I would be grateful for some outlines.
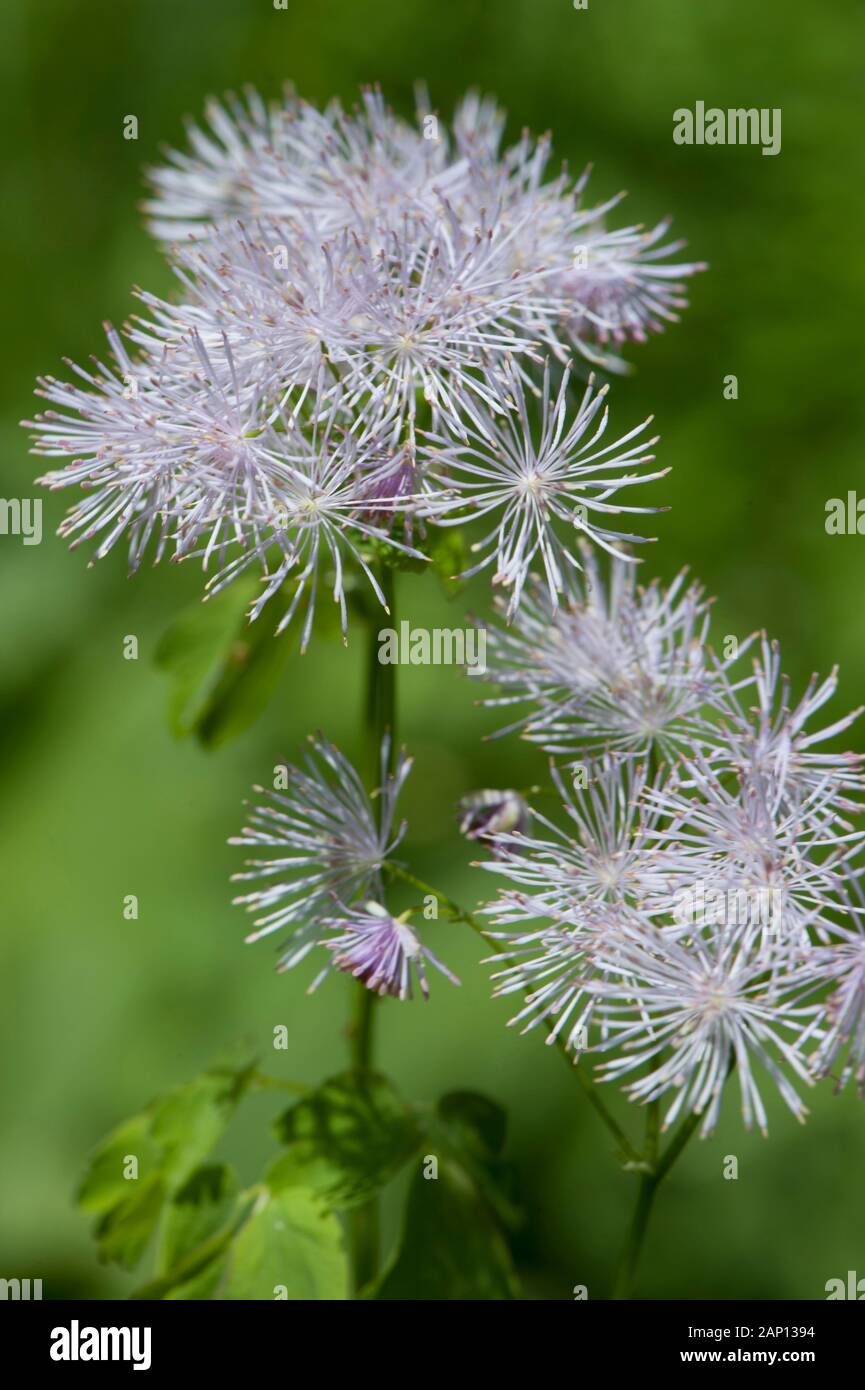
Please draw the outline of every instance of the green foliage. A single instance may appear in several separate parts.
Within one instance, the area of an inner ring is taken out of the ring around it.
[[[455,1154],[503,1225],[511,1227],[519,1224],[521,1217],[515,1194],[516,1184],[514,1171],[502,1157],[507,1131],[507,1114],[500,1105],[474,1092],[461,1091],[447,1094],[439,1103],[437,1116],[442,1140],[446,1149]]]
[[[256,1199],[255,1192],[238,1193],[236,1177],[226,1165],[210,1164],[197,1168],[165,1209],[156,1264],[158,1278],[132,1295],[142,1299],[197,1300],[215,1298],[226,1270],[231,1241],[249,1217]]]
[[[340,1224],[312,1192],[298,1187],[274,1194],[266,1190],[252,1216],[241,1230],[233,1245],[221,1294],[225,1299],[343,1299],[347,1296],[348,1270]]]
[[[274,630],[288,602],[279,592],[267,603],[256,621],[250,625],[246,616],[259,588],[255,580],[239,579],[213,598],[185,610],[171,624],[159,642],[155,655],[156,665],[173,679],[169,705],[169,721],[176,737],[195,736],[202,745],[211,749],[233,738],[252,725],[268,704],[295,646],[289,634],[274,638]]]
[[[197,1167],[176,1194],[165,1212],[156,1264],[157,1275],[166,1276],[197,1248],[225,1229],[237,1208],[238,1184],[233,1171],[224,1164],[208,1164]]]
[[[425,1163],[412,1180],[399,1252],[375,1293],[378,1299],[485,1300],[519,1298],[519,1286],[505,1234],[505,1216],[513,1219],[516,1210],[500,1189],[504,1171],[500,1159],[506,1131],[506,1118],[502,1109],[482,1096],[462,1091],[445,1097],[439,1105],[429,1132],[435,1152],[426,1156]],[[438,1162],[435,1176],[425,1170],[432,1157]]]
[[[359,551],[370,566],[398,572],[414,573],[433,572],[439,580],[448,596],[453,596],[461,590],[464,582],[458,577],[469,565],[467,545],[462,531],[457,528],[445,528],[430,526],[423,539],[416,538],[415,545],[428,558],[417,559],[382,540],[372,539],[365,540]],[[358,585],[356,600],[361,612],[367,603],[375,603],[374,596],[364,594],[365,585]]]
[[[166,1197],[172,1199],[219,1139],[252,1076],[250,1065],[215,1069],[176,1089],[116,1129],[96,1150],[78,1192],[78,1204],[98,1217],[94,1232],[101,1258],[131,1269],[138,1263],[156,1228]]]
[[[129,1183],[127,1195],[108,1210],[97,1224],[95,1231],[100,1259],[115,1263],[130,1270],[139,1262],[155,1231],[163,1205],[165,1194],[164,1182],[160,1173],[152,1173],[133,1186]]]
[[[509,1190],[509,1170],[501,1159],[507,1123],[502,1109],[477,1093],[459,1092],[446,1096],[435,1110],[407,1106],[385,1076],[351,1071],[332,1077],[281,1114],[273,1126],[284,1151],[269,1165],[262,1181],[242,1190],[231,1167],[207,1158],[252,1081],[267,1082],[250,1065],[213,1070],[175,1090],[116,1129],[96,1151],[79,1193],[80,1206],[99,1217],[95,1232],[101,1256],[131,1268],[138,1263],[158,1229],[153,1277],[131,1295],[140,1299],[345,1299],[349,1283],[342,1214],[372,1199],[406,1167],[411,1175],[401,1243],[378,1287],[366,1292],[380,1299],[514,1298],[520,1296],[505,1232],[517,1215]],[[131,1155],[138,1159],[138,1178],[123,1177]]]
[[[467,1173],[457,1161],[448,1156],[441,1161],[437,1178],[429,1181],[419,1172],[412,1180],[399,1254],[377,1290],[375,1297],[382,1300],[485,1300],[518,1298],[519,1288],[507,1244],[491,1210]]]
[[[333,1208],[348,1208],[367,1200],[389,1181],[420,1147],[421,1135],[413,1115],[384,1076],[347,1073],[330,1079],[287,1111],[277,1121],[275,1133],[287,1150],[270,1168],[266,1180],[275,1190],[305,1185],[317,1190]]]

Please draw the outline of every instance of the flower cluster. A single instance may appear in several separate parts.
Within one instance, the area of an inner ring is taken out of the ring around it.
[[[109,359],[88,369],[72,365],[73,381],[42,378],[38,390],[49,406],[34,422],[37,453],[65,461],[42,480],[51,488],[81,487],[83,494],[60,528],[77,543],[94,542],[98,559],[126,535],[133,571],[145,554],[201,557],[211,594],[249,565],[263,576],[252,618],[278,590],[286,599],[283,626],[304,606],[301,646],[308,644],[319,589],[325,584],[340,607],[346,633],[346,571],[362,572],[384,604],[374,565],[380,556],[426,558],[415,542],[431,526],[485,519],[492,529],[477,545],[516,610],[530,569],[536,565],[554,605],[577,561],[563,538],[577,531],[604,548],[620,551],[621,535],[605,524],[611,514],[657,510],[623,504],[622,491],[661,474],[638,472],[652,457],[641,425],[606,443],[606,394],[590,379],[582,398],[570,399],[571,358],[617,369],[612,348],[661,328],[683,305],[681,281],[700,266],[669,263],[680,244],[665,242],[666,228],[606,227],[617,200],[584,207],[585,178],[547,177],[548,138],[502,147],[504,119],[492,103],[471,95],[459,105],[450,133],[422,103],[416,126],[395,117],[377,91],[367,91],[358,110],[316,110],[290,93],[270,107],[255,94],[210,105],[206,127],[190,126],[188,149],[152,172],[151,226],[169,249],[180,291],[172,302],[141,291],[142,311],[121,335],[108,326]]]
[[[664,1125],[686,1112],[701,1116],[704,1135],[715,1127],[727,1076],[736,1073],[745,1125],[768,1123],[757,1076],[764,1071],[797,1118],[806,1113],[798,1090],[835,1071],[839,1087],[853,1077],[865,1092],[865,900],[859,876],[865,835],[852,821],[863,785],[862,757],[819,747],[848,728],[858,711],[816,729],[811,719],[836,691],[837,674],[811,684],[795,705],[776,648],[764,639],[753,645],[751,674],[737,674],[737,653],[716,659],[708,645],[708,610],[700,590],[680,577],[669,587],[638,589],[623,562],[614,561],[606,584],[590,560],[591,587],[555,613],[544,598],[533,598],[496,641],[497,657],[485,675],[505,688],[500,702],[528,704],[531,710],[511,726],[550,749],[583,757],[552,769],[562,819],[534,811],[530,827],[493,836],[494,857],[483,865],[508,885],[484,909],[503,954],[496,956],[495,993],[526,995],[514,1021],[527,1029],[541,1024],[578,1057],[597,1053],[599,1079],[627,1081],[628,1095],[642,1103],[664,1100]]]

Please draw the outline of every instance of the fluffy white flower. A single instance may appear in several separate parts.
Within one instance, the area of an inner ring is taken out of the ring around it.
[[[614,557],[606,579],[590,549],[584,545],[579,556],[585,575],[569,601],[556,609],[538,585],[525,597],[511,628],[489,627],[487,669],[479,678],[498,685],[504,693],[483,701],[489,707],[523,706],[523,714],[500,732],[519,730],[550,752],[581,756],[582,751],[608,747],[623,753],[642,755],[654,748],[666,754],[712,735],[702,721],[720,676],[737,658],[716,659],[707,644],[711,608],[699,584],[688,584],[684,571],[666,589],[656,581],[640,587],[634,564]],[[743,682],[731,685],[733,693]]]
[[[767,989],[764,962],[756,961],[744,942],[712,936],[694,941],[629,941],[603,962],[605,976],[588,984],[605,1035],[598,1048],[618,1053],[599,1068],[603,1080],[620,1080],[634,1072],[643,1073],[625,1087],[632,1099],[645,1103],[671,1095],[663,1120],[666,1129],[684,1112],[703,1116],[701,1131],[706,1136],[717,1124],[724,1086],[732,1069],[740,1092],[743,1122],[749,1129],[755,1120],[764,1134],[768,1123],[755,1068],[765,1071],[794,1115],[802,1121],[807,1113],[787,1070],[803,1085],[814,1084],[799,1040],[818,1010],[796,1000],[809,978],[807,966],[789,969],[773,991]]]
[[[618,547],[621,542],[640,538],[609,530],[603,523],[610,515],[656,512],[659,508],[626,504],[617,497],[621,491],[666,476],[667,469],[642,474],[637,471],[655,458],[650,451],[658,438],[640,439],[650,419],[608,444],[601,443],[607,427],[606,386],[596,391],[591,377],[576,411],[571,416],[568,400],[569,372],[566,368],[556,391],[552,389],[549,363],[545,365],[540,401],[540,423],[535,428],[520,369],[508,357],[499,376],[491,377],[495,390],[490,409],[465,396],[462,403],[462,439],[430,435],[427,471],[444,489],[438,521],[445,526],[488,517],[494,519],[493,529],[472,547],[483,557],[466,575],[493,565],[493,582],[509,589],[508,618],[517,611],[532,567],[538,562],[553,609],[581,565],[575,546],[575,532],[632,564]]]

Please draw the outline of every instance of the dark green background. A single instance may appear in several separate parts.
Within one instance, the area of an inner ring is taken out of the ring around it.
[[[205,97],[253,80],[270,96],[288,76],[310,100],[352,99],[360,82],[379,80],[396,107],[410,114],[414,80],[425,77],[443,114],[469,84],[493,91],[510,112],[511,132],[553,129],[556,151],[576,169],[593,160],[596,198],[627,188],[634,221],[673,213],[695,256],[710,261],[683,324],[630,355],[637,372],[614,388],[614,418],[624,427],[655,410],[671,475],[648,567],[668,578],[688,562],[717,596],[719,634],[765,627],[780,638],[795,682],[842,663],[841,713],[865,693],[865,539],[824,534],[825,500],[865,486],[862,392],[863,34],[861,5],[800,0],[594,0],[580,13],[566,0],[292,0],[286,13],[261,0],[6,0],[0,37],[5,157],[2,255],[4,496],[33,495],[34,463],[15,421],[32,412],[32,377],[102,349],[101,320],[124,320],[132,282],[166,292],[171,280],[140,222],[141,166],[182,137],[182,115],[200,113]],[[165,720],[166,687],[150,658],[167,621],[200,591],[193,567],[148,569],[128,583],[120,550],[92,571],[52,535],[65,499],[49,498],[41,547],[0,537],[4,786],[0,1174],[0,1275],[44,1278],[47,1295],[117,1296],[129,1282],[98,1266],[71,1197],[87,1152],[104,1131],[166,1085],[190,1076],[235,1038],[251,1038],[284,1074],[314,1081],[343,1065],[346,982],[332,978],[311,1001],[303,995],[311,968],[277,979],[268,944],[243,947],[244,919],[229,903],[228,876],[240,858],[224,841],[240,828],[242,797],[318,725],[350,752],[358,750],[361,645],[320,644],[291,663],[277,699],[254,730],[213,755],[171,739]],[[518,1251],[530,1294],[567,1299],[576,1283],[603,1297],[634,1192],[558,1055],[504,1027],[509,1010],[491,1002],[477,943],[462,929],[439,927],[432,941],[465,980],[460,991],[435,978],[431,1004],[382,1008],[381,1060],[408,1095],[427,1099],[454,1085],[484,1088],[507,1103],[530,1221]],[[865,1108],[821,1090],[805,1129],[774,1104],[770,1139],[743,1135],[732,1097],[717,1137],[691,1148],[662,1196],[647,1248],[641,1291],[654,1296],[819,1298],[827,1279],[865,1268]],[[543,761],[517,742],[480,745],[487,721],[454,670],[403,670],[402,732],[418,758],[407,802],[419,868],[457,898],[483,894],[453,827],[453,801],[472,786],[533,780]],[[672,112],[695,103],[783,108],[783,148],[775,159],[754,148],[674,147]],[[403,616],[453,624],[461,615],[415,578],[404,585]],[[268,1151],[263,1100],[255,1134],[232,1134],[226,1149],[251,1176]],[[276,1023],[289,1026],[290,1052],[267,1055]],[[138,893],[140,921],[123,921],[121,899]],[[139,636],[141,660],[122,660],[123,635]],[[724,1155],[739,1156],[739,1182],[721,1179]],[[124,115],[139,116],[140,140],[122,139]],[[722,399],[723,376],[738,375],[739,400]],[[635,1132],[640,1115],[620,1105]]]

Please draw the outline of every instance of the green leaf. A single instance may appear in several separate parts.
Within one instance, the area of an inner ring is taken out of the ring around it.
[[[216,1297],[227,1266],[230,1244],[249,1217],[260,1190],[238,1194],[233,1172],[223,1164],[199,1166],[165,1209],[157,1268],[158,1277],[130,1296],[136,1299],[206,1300]]]
[[[254,1066],[244,1063],[241,1067],[218,1067],[177,1088],[119,1127],[97,1148],[76,1197],[81,1208],[100,1217],[94,1231],[101,1257],[131,1268],[138,1262],[154,1231],[165,1199],[173,1196],[218,1141],[253,1074]]]
[[[513,1228],[521,1223],[522,1214],[515,1195],[516,1182],[513,1167],[501,1159],[507,1128],[507,1113],[495,1102],[477,1093],[465,1091],[451,1093],[442,1098],[437,1107],[437,1122],[432,1125],[432,1133],[460,1162],[477,1184],[503,1224]]]
[[[444,1123],[458,1136],[461,1143],[480,1160],[491,1161],[499,1157],[504,1146],[507,1127],[507,1117],[503,1107],[476,1092],[450,1092],[438,1103],[438,1113]]]
[[[160,1299],[171,1300],[208,1299],[215,1297],[227,1266],[231,1243],[252,1213],[253,1207],[260,1197],[261,1189],[256,1188],[238,1195],[227,1221],[187,1252],[182,1254],[169,1272],[135,1291],[130,1297],[134,1299],[153,1300]]]
[[[166,1301],[209,1301],[215,1299],[223,1279],[228,1257],[227,1249],[222,1255],[206,1264],[197,1275],[168,1287],[160,1296]]]
[[[83,1210],[97,1214],[105,1213],[129,1198],[135,1180],[125,1175],[130,1157],[137,1161],[139,1180],[157,1171],[161,1162],[161,1150],[150,1134],[150,1115],[145,1113],[135,1116],[123,1123],[108,1136],[96,1150],[78,1190],[76,1200]]]
[[[518,1220],[519,1212],[512,1197],[512,1169],[501,1158],[507,1127],[506,1113],[494,1102],[477,1093],[465,1091],[445,1095],[428,1121],[427,1143],[430,1148],[410,1187],[400,1249],[373,1296],[382,1299],[490,1300],[519,1298],[519,1287],[504,1228]]]
[[[165,1211],[156,1269],[157,1275],[166,1276],[187,1256],[212,1237],[229,1225],[237,1207],[237,1183],[233,1171],[224,1164],[199,1165],[175,1194]]]
[[[276,1135],[288,1150],[274,1162],[265,1179],[272,1190],[280,1191],[299,1186],[311,1187],[333,1207],[345,1209],[365,1201],[387,1183],[418,1149],[421,1137],[414,1117],[385,1078],[375,1074],[346,1073],[332,1078],[281,1115],[275,1125]]]
[[[425,1177],[423,1169],[414,1177],[409,1193],[401,1245],[395,1260],[379,1285],[375,1297],[382,1300],[506,1300],[519,1298],[519,1287],[506,1240],[494,1211],[469,1172],[450,1155],[439,1156],[437,1177]]]
[[[338,1219],[323,1206],[313,1193],[301,1188],[294,1188],[277,1194],[266,1193],[232,1245],[220,1296],[230,1300],[270,1300],[281,1297],[291,1300],[342,1300],[348,1296],[348,1267],[343,1245],[342,1231]]]
[[[152,1173],[142,1180],[126,1184],[126,1192],[121,1200],[103,1215],[96,1225],[94,1232],[101,1260],[117,1263],[128,1270],[134,1268],[145,1251],[157,1226],[165,1194],[163,1178],[159,1173]]]
[[[222,1134],[251,1079],[255,1067],[246,1065],[239,1068],[214,1069],[175,1089],[152,1107],[150,1134],[162,1150],[162,1168],[172,1186],[177,1187],[210,1152]]]
[[[170,726],[177,737],[193,735],[206,747],[215,747],[247,729],[267,706],[294,648],[289,635],[274,636],[274,630],[285,609],[286,599],[278,593],[270,600],[252,625],[245,616],[260,589],[252,579],[239,579],[214,597],[181,613],[162,636],[155,654],[156,665],[172,677],[173,685],[169,703]]]

